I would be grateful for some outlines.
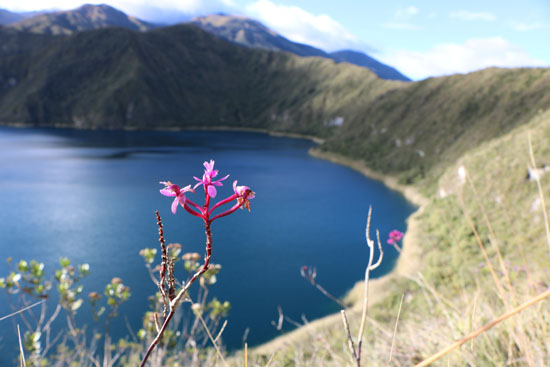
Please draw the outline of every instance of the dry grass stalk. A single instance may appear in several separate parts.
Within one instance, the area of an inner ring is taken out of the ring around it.
[[[44,299],[40,301],[28,306],[21,309],[12,313],[7,315],[0,318],[0,321],[2,321],[9,318],[21,313],[25,311],[43,303],[46,302],[46,299]]]
[[[392,359],[392,356],[394,348],[395,342],[395,338],[397,333],[397,329],[401,312],[404,296],[404,294],[402,294],[397,316],[395,325],[393,333],[391,346],[389,358],[388,363],[391,363]]]
[[[26,363],[23,346],[21,338],[21,336],[19,324],[17,324],[18,339],[19,343],[20,353],[20,366],[22,367],[26,367]]]
[[[531,299],[525,303],[507,312],[496,319],[473,332],[439,352],[419,363],[414,367],[424,367],[429,365],[465,343],[478,336],[507,319],[519,313],[520,312],[550,296],[550,289]]]
[[[540,175],[536,174],[535,173],[534,177],[537,183],[538,190],[542,208],[545,225],[547,243],[550,251],[550,223],[549,219],[542,187],[540,180]],[[530,158],[532,167],[533,172],[537,168],[531,140],[531,135],[529,132],[528,137],[528,141]]]
[[[352,355],[356,362],[357,367],[361,367],[361,353],[363,337],[364,334],[368,311],[368,288],[371,271],[379,267],[383,258],[383,250],[381,244],[379,232],[377,230],[377,242],[380,254],[377,262],[373,264],[374,256],[374,242],[370,237],[370,226],[372,214],[372,207],[369,207],[369,210],[366,227],[366,241],[369,248],[369,260],[365,272],[363,302],[361,319],[357,339],[357,348],[356,348],[350,333],[348,322],[344,311],[342,311],[342,315],[348,338],[349,345],[352,350]]]
[[[208,327],[201,314],[197,312],[197,316],[201,322],[204,328],[216,351],[224,366],[228,366],[219,348]]]
[[[507,284],[509,289],[512,293],[516,306],[517,304],[517,297],[511,283],[509,271],[508,270],[503,259],[500,247],[499,242],[493,229],[493,226],[491,222],[488,217],[486,210],[479,197],[478,192],[468,172],[466,172],[466,178],[474,194],[475,200],[479,207],[483,215],[486,224],[489,230],[490,235],[492,239],[491,243],[493,244],[496,250],[502,272],[505,276]]]
[[[461,194],[459,194],[458,197],[464,215],[467,220],[469,225],[475,236],[477,242],[481,250],[484,257],[486,263],[490,271],[498,291],[499,296],[504,303],[508,305],[506,298],[504,294],[505,293],[501,283],[498,278],[490,260],[487,253],[479,234],[477,229],[466,207]]]

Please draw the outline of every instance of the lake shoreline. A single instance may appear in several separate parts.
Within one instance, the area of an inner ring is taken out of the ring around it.
[[[399,279],[413,276],[421,267],[422,250],[420,237],[421,229],[419,218],[422,214],[428,200],[413,187],[399,184],[395,178],[373,171],[360,161],[351,159],[336,153],[324,152],[316,148],[311,148],[308,153],[313,157],[330,161],[334,163],[348,167],[359,172],[368,178],[383,182],[389,188],[398,191],[419,208],[407,218],[407,230],[403,240],[403,248],[395,266],[389,273],[379,278],[371,279],[369,283],[369,308],[390,295],[391,290],[390,283]],[[256,354],[270,355],[284,348],[303,343],[305,338],[309,338],[318,329],[322,329],[332,325],[341,325],[341,313],[335,313],[315,320],[303,326],[255,347],[252,352]],[[344,297],[345,302],[351,304],[347,315],[360,315],[362,308],[362,304],[364,289],[364,281],[360,279]]]
[[[413,187],[399,184],[395,178],[374,171],[359,160],[355,160],[336,153],[324,152],[314,146],[307,152],[313,157],[329,161],[353,169],[368,178],[382,182],[391,189],[399,192],[419,208],[407,218],[407,233],[403,240],[403,250],[394,268],[387,274],[379,278],[372,279],[369,284],[369,305],[373,305],[389,295],[388,284],[397,278],[414,275],[420,267],[420,258],[421,250],[419,236],[420,232],[418,218],[428,200]],[[188,127],[162,127],[144,130],[128,128],[116,130],[124,131],[229,131],[258,133],[278,137],[305,139],[312,141],[317,144],[322,144],[324,140],[314,136],[294,133],[274,132],[266,129],[242,127],[221,126],[209,127],[190,126]],[[340,315],[336,313],[325,316],[310,323],[306,326],[296,329],[257,346],[254,349],[256,353],[265,354],[270,353],[293,341],[308,335],[312,329],[336,322],[341,324]],[[350,313],[360,312],[364,282],[360,280],[345,294],[344,299],[352,305]],[[99,129],[85,129],[68,124],[55,124],[47,126],[37,126],[25,123],[0,123],[0,125],[17,128],[41,128],[64,129],[93,130]]]
[[[330,161],[337,164],[348,167],[362,174],[366,177],[382,182],[391,189],[399,192],[419,208],[410,215],[407,221],[407,234],[403,240],[403,250],[394,269],[389,273],[384,276],[373,281],[378,281],[386,278],[395,273],[404,274],[410,274],[416,272],[417,266],[405,265],[407,263],[416,263],[412,259],[417,257],[419,252],[419,246],[410,233],[411,232],[417,232],[416,219],[421,213],[428,200],[413,187],[405,185],[399,184],[395,178],[387,175],[382,174],[371,169],[360,160],[355,160],[337,153],[320,151],[320,149],[313,147],[307,153],[316,158]],[[314,136],[296,133],[274,131],[260,128],[225,126],[205,126],[167,127],[160,127],[144,130],[135,128],[113,129],[121,131],[218,131],[252,132],[253,133],[266,134],[272,136],[302,139],[306,139],[312,141],[317,144],[322,144],[325,140]],[[18,128],[41,128],[64,129],[91,130],[99,130],[92,128],[83,128],[70,124],[58,123],[45,126],[37,126],[33,124],[21,122],[0,122],[0,126],[4,126]],[[347,298],[356,293],[356,289],[358,285],[363,284],[360,280],[348,293]],[[407,256],[411,256],[410,260],[406,262],[401,260]]]
[[[63,129],[87,130],[94,131],[100,130],[109,131],[172,131],[176,132],[181,131],[225,131],[229,132],[233,131],[238,132],[248,132],[264,134],[277,137],[284,137],[311,140],[317,144],[322,144],[324,139],[311,135],[302,134],[289,132],[277,131],[261,128],[226,126],[196,126],[174,127],[160,127],[143,129],[128,127],[117,129],[103,129],[80,127],[73,124],[67,124],[61,123],[38,126],[32,123],[14,122],[0,122],[0,126],[19,128],[40,128]]]

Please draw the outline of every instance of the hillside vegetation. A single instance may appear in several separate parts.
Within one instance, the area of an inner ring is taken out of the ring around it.
[[[491,68],[469,74],[427,79],[421,82],[411,83],[382,95],[373,103],[363,105],[320,149],[338,152],[347,156],[363,159],[366,165],[375,170],[399,175],[406,184],[430,177],[437,177],[441,171],[467,151],[490,139],[500,136],[529,121],[539,110],[550,107],[550,69],[503,69]]]
[[[121,29],[104,29],[57,37],[0,30],[0,121],[5,123],[111,129],[136,129],[214,127],[242,127],[311,135],[326,139],[317,149],[322,153],[344,158],[410,185],[423,193],[427,202],[412,219],[397,270],[383,281],[377,302],[372,308],[364,360],[373,365],[387,365],[395,319],[402,294],[404,301],[391,365],[411,366],[547,288],[550,265],[550,241],[546,234],[545,201],[550,199],[550,110],[550,78],[550,68],[491,69],[410,83],[382,80],[363,68],[315,57],[302,58],[288,54],[239,47],[219,39],[189,24],[139,33]],[[449,355],[440,365],[487,365],[536,366],[549,364],[550,307],[547,301],[520,314]],[[310,324],[297,335],[251,353],[251,362],[264,367],[273,352],[278,352],[271,366],[341,366],[351,364],[341,319],[334,317],[316,327]],[[530,135],[542,192],[528,174]],[[353,333],[359,316],[356,310],[348,311]],[[232,363],[244,365],[238,355]]]
[[[380,80],[367,69],[346,65],[334,65],[333,61],[320,58],[300,58],[287,54],[242,48],[221,40],[191,25],[182,25],[139,34],[123,29],[105,29],[79,33],[66,37],[49,37],[5,31],[0,36],[6,46],[2,52],[0,82],[0,122],[24,122],[42,126],[57,125],[91,128],[155,128],[223,125],[262,128],[279,131],[324,135],[331,132],[327,125],[341,114],[346,106],[367,103],[386,91],[402,84]]]
[[[369,366],[387,365],[391,350],[393,366],[412,366],[532,297],[548,289],[550,272],[550,240],[547,236],[544,209],[550,216],[550,110],[536,116],[524,125],[467,153],[445,170],[427,204],[412,219],[413,232],[407,232],[403,252],[395,271],[390,276],[373,282],[371,293],[373,298],[368,327],[368,343],[363,358]],[[548,299],[516,315],[441,359],[434,365],[503,366],[542,366],[550,362],[550,328],[547,321],[550,316],[550,303]],[[292,333],[254,350],[250,354],[255,366],[263,366],[266,360],[275,355],[273,366],[340,366],[352,364],[340,315],[335,315],[312,323]],[[359,283],[349,296],[357,304],[348,312],[352,333],[356,332],[360,314],[359,295],[364,284]],[[528,169],[531,164],[529,149],[530,136],[542,189],[542,201],[536,180],[529,178]],[[393,349],[392,339],[401,296],[404,300]],[[489,263],[484,259],[480,245],[487,251]],[[241,363],[242,354],[235,357],[235,366]]]
[[[186,127],[230,126],[266,129],[270,131],[314,135],[327,140],[319,149],[361,160],[374,170],[398,176],[404,184],[439,176],[444,168],[467,151],[490,139],[497,137],[530,120],[538,110],[550,106],[550,68],[508,69],[488,69],[469,74],[435,78],[412,83],[382,80],[366,69],[317,57],[300,58],[290,54],[243,48],[221,40],[191,25],[181,25],[141,33],[115,28],[52,37],[0,30],[0,121],[49,126],[116,129],[123,128],[140,129]]]

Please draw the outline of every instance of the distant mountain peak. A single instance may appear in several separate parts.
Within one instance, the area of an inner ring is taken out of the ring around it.
[[[220,13],[192,18],[191,23],[221,38],[240,45],[251,48],[257,48],[275,51],[289,52],[304,57],[315,56],[329,58],[339,62],[346,62],[367,68],[376,74],[381,78],[393,80],[409,81],[411,80],[392,67],[388,66],[361,52],[350,50],[344,50],[329,54],[322,50],[309,45],[294,42],[284,37],[257,21],[240,15],[230,15]]]
[[[16,12],[12,12],[5,9],[0,9],[0,25],[6,25],[14,23],[21,20],[32,16],[38,14],[37,12],[21,12],[23,13]]]
[[[248,28],[257,31],[270,33],[269,34],[274,37],[283,37],[256,20],[240,15],[231,15],[223,13],[218,13],[209,15],[196,17],[191,20],[191,23],[198,25],[214,27]]]
[[[105,4],[93,5],[95,4],[85,4],[73,10],[39,14],[35,16],[24,19],[9,25],[14,29],[27,32],[47,34],[68,34],[79,31],[83,31],[108,27],[121,27],[137,31],[145,31],[155,27],[154,25],[131,16],[109,5]]]

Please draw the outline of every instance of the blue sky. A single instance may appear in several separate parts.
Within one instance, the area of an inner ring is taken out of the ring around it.
[[[222,12],[245,15],[256,19],[291,40],[310,44],[328,51],[350,48],[360,50],[394,67],[415,80],[435,76],[469,72],[491,66],[511,67],[528,66],[550,66],[550,0],[497,1],[493,0],[464,0],[457,2],[426,0],[396,1],[340,0],[323,1],[314,0],[158,0],[154,2],[143,0],[104,0],[103,2],[146,20],[161,22],[177,22],[194,16]],[[69,9],[77,7],[85,2],[78,0],[0,0],[0,8],[12,10]]]

